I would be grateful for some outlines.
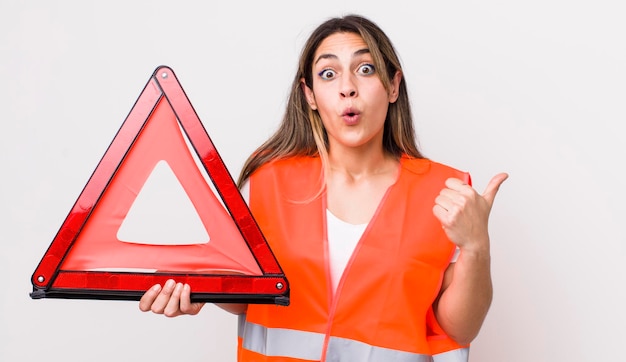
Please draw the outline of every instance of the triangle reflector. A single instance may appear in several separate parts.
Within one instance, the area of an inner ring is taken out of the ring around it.
[[[171,68],[162,65],[156,69],[73,206],[32,276],[33,292],[29,293],[33,299],[60,298],[137,300],[153,285],[171,279],[191,285],[193,301],[289,304],[289,288],[287,280],[236,185]]]

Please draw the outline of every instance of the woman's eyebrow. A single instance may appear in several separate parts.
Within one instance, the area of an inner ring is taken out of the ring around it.
[[[325,59],[338,59],[338,58],[335,54],[329,53],[323,53],[318,56],[314,63],[315,64],[317,64],[320,60]],[[365,48],[357,50],[353,54],[353,56],[356,56],[365,54],[369,54],[370,52],[369,48]]]
[[[316,60],[315,60],[314,64],[317,64],[320,60],[325,59],[337,59],[339,58],[335,55],[330,53],[323,53],[325,54],[320,54]]]
[[[369,48],[363,48],[365,49],[361,49],[354,52],[353,56],[361,55],[365,54],[369,54],[370,52]]]

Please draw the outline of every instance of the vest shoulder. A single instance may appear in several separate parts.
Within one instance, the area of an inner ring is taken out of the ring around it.
[[[401,162],[404,169],[405,169],[411,173],[418,175],[439,175],[442,177],[456,177],[469,182],[470,177],[468,172],[456,168],[427,158],[413,158],[403,157]]]
[[[265,196],[269,196],[271,190],[275,191],[288,199],[295,200],[308,200],[318,195],[323,188],[323,175],[320,158],[314,157],[292,157],[284,159],[274,160],[260,167],[250,176],[251,182],[251,196],[254,188],[257,192],[261,191]]]
[[[319,157],[292,157],[288,158],[274,160],[265,164],[260,167],[252,174],[250,178],[256,180],[257,183],[264,179],[267,182],[274,183],[280,180],[287,181],[288,184],[300,184],[304,182],[309,183],[313,180],[321,181],[323,173]]]
[[[294,171],[299,169],[304,170],[310,172],[312,167],[321,167],[321,162],[319,157],[309,157],[302,156],[298,157],[292,157],[281,159],[273,160],[263,165],[256,170],[255,173],[279,172],[289,170]]]

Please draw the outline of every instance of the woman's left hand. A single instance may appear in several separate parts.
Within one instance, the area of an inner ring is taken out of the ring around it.
[[[479,251],[489,247],[488,220],[493,203],[500,186],[509,176],[505,173],[499,173],[491,179],[482,195],[471,186],[459,179],[453,178],[446,180],[445,186],[435,200],[435,204],[433,208],[433,213],[441,223],[449,239],[462,249]]]

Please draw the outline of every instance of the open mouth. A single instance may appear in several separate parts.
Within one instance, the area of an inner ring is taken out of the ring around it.
[[[353,110],[349,110],[343,113],[343,119],[346,124],[351,125],[357,124],[359,120],[359,113]]]
[[[351,117],[358,116],[359,114],[358,110],[355,110],[355,109],[351,107],[344,110],[343,115],[345,117]]]

